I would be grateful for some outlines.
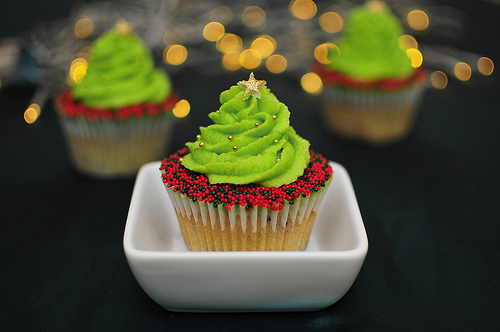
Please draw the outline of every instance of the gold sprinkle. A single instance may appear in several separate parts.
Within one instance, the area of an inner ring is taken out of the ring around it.
[[[115,27],[116,30],[120,35],[125,36],[131,34],[133,30],[133,28],[131,24],[129,22],[122,18],[120,18],[116,24]]]
[[[279,142],[278,138],[277,140],[276,138],[274,141],[274,144],[278,144]]]
[[[243,100],[247,99],[252,95],[259,99],[262,97],[262,93],[260,92],[259,88],[266,85],[266,81],[264,80],[255,80],[253,72],[251,72],[248,81],[243,80],[238,82],[237,85],[245,89]]]
[[[277,116],[276,115],[272,115],[273,120],[274,119],[277,119]]]
[[[220,111],[218,110],[214,111],[217,113],[220,113]]]
[[[201,139],[201,135],[199,133],[196,137],[197,140],[200,140]]]
[[[256,127],[260,126],[259,125],[259,123],[257,122],[253,125]]]
[[[180,156],[179,161],[182,162],[183,160],[182,156],[181,158]]]
[[[280,162],[280,158],[279,158],[275,161]]]
[[[235,144],[232,148],[235,152],[238,148]]]
[[[233,138],[232,134],[231,136],[230,134],[228,137],[228,140],[232,140]]]
[[[199,147],[202,148],[206,145],[205,144],[202,140],[199,144]]]

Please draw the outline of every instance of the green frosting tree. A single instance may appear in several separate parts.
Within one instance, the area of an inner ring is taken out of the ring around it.
[[[298,177],[302,175],[310,160],[309,147],[309,142],[299,136],[289,124],[290,113],[286,105],[280,102],[265,86],[265,81],[255,79],[252,72],[248,81],[241,81],[236,85],[225,91],[220,96],[221,106],[219,110],[208,114],[214,123],[207,127],[200,127],[200,133],[196,142],[192,142],[185,144],[192,152],[184,157],[182,163],[186,168],[206,175],[211,183],[221,183],[244,184],[256,183],[268,187],[276,187],[294,182]]]
[[[117,24],[115,28],[108,31],[98,38],[93,44],[86,74],[80,82],[72,85],[74,98],[89,106],[101,108],[118,108],[147,102],[158,103],[169,96],[171,89],[171,84],[165,72],[154,68],[154,62],[150,52],[145,47],[142,41],[133,32],[129,24],[122,21]]]
[[[354,8],[346,18],[345,26],[342,36],[337,42],[338,50],[332,49],[328,56],[331,68],[360,80],[373,80],[385,78],[402,78],[410,76],[414,69],[411,65],[411,61],[404,50],[399,46],[399,38],[403,33],[403,29],[399,20],[382,1],[370,1],[365,5]]]

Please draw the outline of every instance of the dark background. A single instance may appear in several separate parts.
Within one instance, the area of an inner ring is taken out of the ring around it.
[[[0,89],[0,207],[0,330],[282,330],[293,331],[362,330],[497,330],[500,326],[500,183],[499,172],[500,122],[498,73],[488,77],[478,76],[465,83],[451,79],[445,90],[430,89],[422,105],[415,130],[408,139],[393,145],[373,147],[347,142],[327,133],[321,125],[319,100],[303,92],[298,81],[287,75],[255,74],[260,79],[265,79],[273,92],[292,112],[291,121],[298,133],[309,140],[313,148],[346,167],[352,180],[369,239],[368,255],[358,277],[349,292],[335,304],[323,311],[299,313],[260,313],[196,314],[169,312],[159,306],[144,293],[132,275],[123,253],[122,240],[134,180],[98,181],[78,175],[71,168],[54,112],[50,104],[44,109],[41,118],[32,125],[24,123],[23,113],[35,90],[33,86],[11,85]],[[219,107],[218,94],[246,76],[243,72],[207,77],[192,69],[172,74],[174,85],[191,104],[191,115],[178,123],[171,150],[181,147],[198,134],[198,126],[210,123],[206,113]],[[456,7],[466,14],[466,28],[462,39],[453,43],[465,50],[473,51],[498,61],[500,54],[497,44],[500,39],[499,6],[483,1],[438,1]],[[0,36],[15,36],[32,29],[37,21],[51,20],[68,14],[73,3],[58,1],[1,1],[0,6]]]

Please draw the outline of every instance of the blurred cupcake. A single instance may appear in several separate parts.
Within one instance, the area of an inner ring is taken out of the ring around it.
[[[306,248],[321,201],[332,178],[332,169],[327,160],[319,154],[309,150],[309,142],[297,135],[289,123],[290,111],[265,86],[265,81],[255,80],[252,73],[248,81],[241,81],[220,95],[221,105],[220,109],[209,114],[214,124],[201,128],[197,140],[186,144],[187,148],[183,148],[162,161],[161,169],[163,181],[175,209],[186,246],[189,250],[200,251],[271,251],[302,250]]]
[[[343,34],[334,47],[330,49],[328,56],[330,63],[326,65],[315,64],[315,70],[323,80],[325,89],[323,93],[325,117],[330,128],[338,134],[346,138],[371,143],[382,143],[400,140],[409,134],[413,127],[418,107],[426,85],[426,74],[422,68],[414,68],[405,50],[400,47],[399,39],[403,32],[402,24],[382,1],[368,1],[365,5],[354,8],[347,16]]]
[[[84,77],[67,88],[56,98],[56,106],[70,156],[76,169],[85,174],[101,178],[127,177],[135,175],[140,166],[147,162],[160,159],[164,154],[167,148],[174,119],[171,111],[178,100],[177,96],[171,91],[171,84],[165,72],[155,68],[153,58],[127,22],[121,21],[112,29],[102,35],[94,42]]]

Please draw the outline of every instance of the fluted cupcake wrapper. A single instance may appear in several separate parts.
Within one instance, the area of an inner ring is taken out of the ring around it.
[[[326,86],[323,95],[325,117],[330,128],[338,134],[346,138],[364,141],[370,143],[382,143],[394,141],[404,138],[410,133],[414,126],[418,108],[422,99],[427,84],[418,84],[399,91],[385,91],[379,90],[371,91],[357,90],[334,86]]]
[[[276,211],[262,207],[254,207],[248,211],[243,207],[237,204],[232,206],[229,211],[221,205],[216,207],[211,203],[203,201],[193,201],[184,194],[175,193],[172,188],[166,187],[176,212],[183,237],[187,247],[192,251],[290,251],[305,250],[308,243],[318,210],[330,182],[319,191],[306,197],[298,197],[292,205],[284,201],[282,210]]]
[[[140,167],[145,163],[161,159],[164,155],[169,143],[174,120],[172,114],[164,114],[155,118],[147,117],[139,119],[130,119],[122,121],[113,120],[101,121],[92,121],[84,119],[70,118],[58,114],[61,127],[66,140],[66,145],[72,162],[76,169],[85,174],[100,178],[128,177],[135,175]]]

